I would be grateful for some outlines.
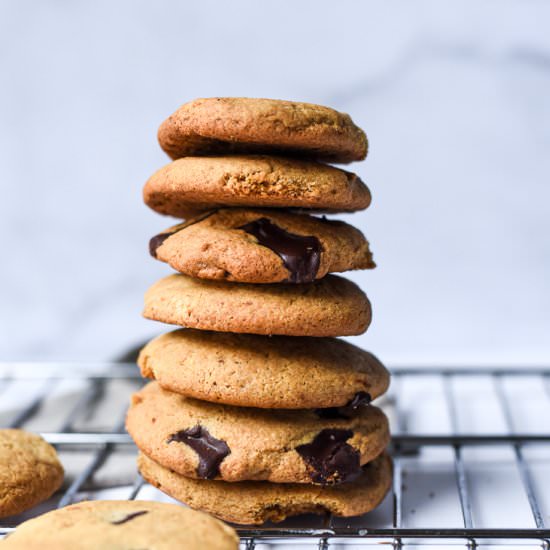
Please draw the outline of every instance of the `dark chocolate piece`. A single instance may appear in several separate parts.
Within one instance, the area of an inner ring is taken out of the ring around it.
[[[342,226],[346,224],[340,220],[335,220],[329,219],[324,215],[323,214],[320,218],[316,218],[320,221],[328,225],[337,226]]]
[[[294,283],[309,283],[315,280],[319,268],[322,249],[320,240],[313,236],[303,236],[290,233],[273,223],[268,218],[261,218],[238,228],[256,237],[260,244],[270,249],[281,257],[284,265],[289,271],[288,281]]]
[[[125,523],[137,517],[145,514],[149,512],[146,510],[140,510],[142,511],[137,511],[129,514],[122,518],[122,519],[110,522],[111,524],[116,525],[120,525]]]
[[[149,242],[149,251],[151,256],[155,258],[157,257],[156,252],[157,250],[162,244],[166,239],[175,233],[175,231],[171,232],[161,233],[151,238]]]
[[[315,410],[316,414],[321,418],[336,419],[348,419],[354,417],[362,407],[367,406],[372,400],[371,394],[361,391],[356,393],[354,397],[345,405],[340,407],[320,408]]]
[[[311,469],[310,476],[313,482],[325,485],[350,481],[358,477],[362,471],[360,464],[360,452],[345,442],[353,436],[353,430],[335,429],[323,429],[314,439],[311,443],[297,446],[296,450]]]
[[[217,439],[210,434],[207,429],[199,425],[194,426],[194,427],[174,433],[168,438],[167,443],[176,442],[184,443],[191,447],[199,456],[199,463],[197,469],[198,476],[205,479],[210,479],[216,477],[219,473],[219,467],[224,458],[231,453],[230,449],[225,441]]]

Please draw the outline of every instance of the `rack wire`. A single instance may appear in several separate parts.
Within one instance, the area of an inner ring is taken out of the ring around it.
[[[357,518],[303,516],[260,527],[238,527],[242,548],[366,548],[383,543],[398,548],[550,548],[550,368],[410,368],[392,368],[392,390],[379,404],[388,414],[392,428],[392,452],[394,463],[393,489],[378,510]],[[45,511],[85,499],[107,498],[172,500],[143,481],[134,467],[136,448],[124,429],[124,415],[130,394],[143,384],[135,365],[118,363],[73,364],[0,363],[0,426],[37,430],[57,448],[67,469],[66,486],[48,502],[20,516],[0,520],[0,538],[24,520]]]

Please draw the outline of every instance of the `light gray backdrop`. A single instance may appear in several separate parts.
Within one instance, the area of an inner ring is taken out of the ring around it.
[[[350,113],[371,139],[370,155],[365,163],[351,165],[370,185],[375,199],[369,211],[348,218],[368,234],[379,266],[375,272],[354,274],[375,305],[372,329],[356,340],[390,362],[468,363],[476,361],[537,363],[550,360],[550,2],[521,0],[438,2],[296,1],[52,1],[0,1],[0,225],[2,238],[0,268],[0,359],[108,359],[166,327],[139,318],[143,291],[169,269],[147,256],[147,239],[172,223],[143,207],[140,188],[149,175],[168,160],[156,144],[156,126],[180,104],[195,97],[220,95],[274,97],[323,103]]]

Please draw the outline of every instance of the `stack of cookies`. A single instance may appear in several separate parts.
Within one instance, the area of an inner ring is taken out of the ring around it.
[[[154,284],[146,294],[144,315],[149,319],[185,327],[154,339],[141,352],[138,363],[144,376],[154,380],[133,396],[126,427],[140,450],[138,464],[144,479],[185,504],[238,524],[257,524],[307,512],[352,516],[366,513],[380,503],[391,484],[391,462],[385,450],[389,440],[388,422],[382,411],[369,403],[387,390],[390,375],[381,363],[371,354],[335,337],[363,334],[371,321],[371,306],[366,296],[353,282],[330,273],[375,267],[367,240],[359,230],[343,222],[327,219],[319,214],[367,209],[372,197],[357,175],[320,162],[345,163],[366,158],[366,136],[347,115],[317,105],[261,99],[211,98],[186,103],[160,126],[159,143],[174,161],[157,172],[145,185],[144,200],[154,211],[186,220],[151,239],[150,254],[178,271]]]

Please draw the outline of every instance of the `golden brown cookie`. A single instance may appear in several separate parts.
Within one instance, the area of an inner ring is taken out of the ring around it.
[[[277,409],[338,408],[341,415],[350,414],[362,404],[383,394],[389,386],[389,373],[374,355],[345,341],[331,338],[292,337],[276,336],[269,338],[262,336],[181,329],[158,337],[147,344],[140,353],[138,361],[143,376],[156,379],[164,389],[206,401],[239,406]]]
[[[146,183],[143,190],[143,197],[146,204],[159,213],[181,218],[188,218],[202,211],[225,206],[294,208],[319,210],[331,212],[355,211],[367,208],[372,200],[367,187],[356,175],[334,167],[307,161],[264,156],[234,156],[230,157],[187,157],[176,160],[157,171]]]
[[[274,334],[294,336],[343,336],[362,334],[367,328],[371,319],[371,307],[366,295],[352,281],[333,275],[329,275],[312,283],[300,285],[292,284],[253,285],[195,279],[182,274],[176,274],[161,279],[148,290],[145,296],[144,317],[157,321],[203,330],[270,335]]]
[[[389,442],[388,422],[383,412],[374,406],[361,407],[355,415],[348,418],[337,415],[326,416],[311,410],[272,410],[237,407],[204,402],[164,390],[154,381],[133,396],[127,417],[126,428],[140,450],[160,464],[188,477],[231,481],[264,480],[281,483],[307,483],[330,484],[353,480],[360,474],[362,465],[372,460],[382,452]]]
[[[79,502],[78,503],[44,514],[21,524],[0,546],[10,550],[135,550],[139,549],[172,550],[183,548],[187,550],[238,550],[239,540],[234,530],[228,526],[204,513],[195,511],[173,504],[144,501],[97,501]]]
[[[138,467],[143,477],[150,483],[162,491],[194,508],[206,511],[227,521],[239,524],[261,524],[267,521],[279,522],[290,516],[306,513],[324,514],[329,512],[337,516],[349,517],[367,513],[380,504],[391,486],[392,466],[390,457],[385,453],[364,467],[361,475],[355,482],[323,487],[317,485],[299,484],[279,484],[262,481],[250,481],[231,483],[220,481],[198,480],[185,477],[161,466],[141,453],[138,458]]]
[[[323,277],[330,272],[340,272],[357,269],[369,269],[375,267],[367,240],[359,230],[343,222],[274,210],[222,209],[173,227],[152,238],[150,242],[150,253],[180,272],[197,278],[252,283],[268,283],[285,282],[306,283]]]
[[[160,145],[172,159],[193,155],[248,153],[278,153],[288,155],[299,155],[324,161],[345,163],[364,159],[367,153],[367,140],[363,131],[355,125],[348,115],[320,105],[271,99],[239,98],[205,98],[192,101],[183,105],[160,126],[158,136]]]
[[[2,429],[0,433],[0,518],[20,513],[49,498],[62,484],[64,471],[54,448],[38,435],[17,429]]]

